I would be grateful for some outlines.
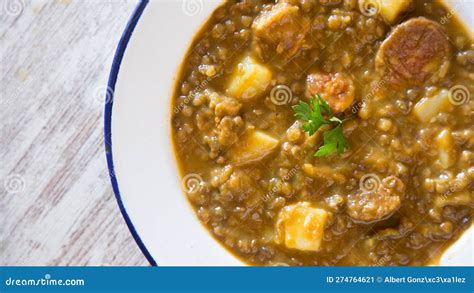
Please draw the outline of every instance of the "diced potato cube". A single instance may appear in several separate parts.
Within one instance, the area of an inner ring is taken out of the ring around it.
[[[240,62],[231,77],[227,90],[229,95],[243,102],[255,99],[256,98],[265,92],[272,78],[271,71],[266,67],[258,63],[251,57],[247,56]]]
[[[423,123],[427,123],[439,113],[448,111],[450,107],[449,96],[449,92],[446,90],[442,90],[436,95],[432,97],[424,97],[415,105],[414,109],[414,113],[417,118]]]
[[[328,213],[322,209],[311,207],[310,203],[306,202],[300,202],[296,204],[287,206],[280,211],[276,224],[276,235],[275,240],[277,244],[284,244],[287,248],[296,249],[304,251],[316,251],[320,250],[326,224],[328,217]]]
[[[276,148],[279,144],[279,140],[263,132],[255,130],[248,130],[243,136],[238,143],[231,148],[229,152],[229,156],[235,165],[243,165],[256,162],[261,160],[272,153]]]
[[[390,24],[394,23],[401,14],[407,11],[410,7],[412,3],[412,0],[379,0],[380,6],[380,13],[386,22]]]
[[[438,148],[438,160],[441,166],[446,169],[452,166],[455,162],[456,152],[451,133],[451,130],[448,128],[444,128],[438,135],[435,140],[436,144]]]

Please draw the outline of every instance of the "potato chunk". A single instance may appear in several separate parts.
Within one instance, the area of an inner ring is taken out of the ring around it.
[[[287,206],[280,211],[276,224],[276,234],[275,241],[279,244],[283,244],[288,248],[306,251],[316,251],[320,250],[321,244],[323,237],[325,225],[328,217],[328,213],[322,209],[311,207],[310,203],[306,202],[300,202],[296,204]]]
[[[446,112],[450,108],[449,95],[448,90],[441,90],[437,95],[430,97],[425,97],[420,100],[414,107],[414,113],[417,118],[423,123],[427,123],[439,113],[442,112]]]
[[[270,70],[257,62],[251,57],[247,56],[240,62],[231,77],[227,91],[229,95],[240,100],[242,102],[250,101],[264,93],[268,86],[272,78],[272,75]]]
[[[398,18],[401,14],[409,10],[410,7],[412,3],[412,0],[379,0],[380,6],[380,13],[381,15],[388,24],[393,24]]]
[[[438,148],[438,160],[442,168],[446,169],[452,166],[455,162],[456,152],[450,128],[444,128],[438,135],[435,140],[436,144]]]
[[[234,164],[238,166],[253,163],[261,160],[272,153],[276,148],[279,144],[279,140],[263,132],[255,130],[247,130],[239,142],[232,147],[229,152],[229,156]]]

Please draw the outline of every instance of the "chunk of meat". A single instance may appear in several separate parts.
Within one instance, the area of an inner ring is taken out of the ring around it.
[[[284,53],[292,56],[296,54],[301,48],[305,46],[305,38],[310,28],[310,21],[308,17],[301,14],[298,7],[284,2],[273,5],[271,9],[262,11],[258,17],[255,20],[252,26],[253,31],[256,36],[271,44],[275,44],[277,53]]]
[[[284,244],[287,248],[296,249],[304,251],[316,251],[320,250],[321,244],[323,238],[326,222],[328,218],[328,212],[322,209],[311,207],[310,203],[306,202],[300,202],[293,205],[285,206],[280,212],[276,224],[276,235],[275,240],[277,244]]]
[[[397,26],[382,44],[376,56],[376,69],[381,73],[388,82],[397,87],[422,85],[428,81],[434,82],[444,77],[450,65],[451,48],[449,42],[440,25],[435,22],[422,17],[418,17],[407,21]]]
[[[330,106],[331,110],[335,113],[339,113],[344,111],[351,106],[355,98],[355,87],[352,79],[350,76],[343,73],[332,73],[328,74],[322,73],[314,73],[307,76],[306,94],[308,97],[317,95],[318,93]]]
[[[206,89],[205,93],[206,92],[209,98],[209,107],[214,110],[216,117],[222,117],[227,115],[234,116],[238,114],[242,106],[242,104],[236,99]]]
[[[238,141],[241,130],[242,126],[243,128],[243,123],[241,117],[230,118],[232,117],[226,115],[220,122],[217,129],[218,137],[218,141],[221,145],[226,147],[230,146]]]
[[[394,176],[389,176],[382,180],[382,182],[372,182],[373,184],[368,188],[362,188],[357,192],[347,196],[347,212],[352,219],[361,222],[369,223],[381,221],[391,216],[401,206],[401,200],[404,196],[405,190],[405,184],[398,178]]]

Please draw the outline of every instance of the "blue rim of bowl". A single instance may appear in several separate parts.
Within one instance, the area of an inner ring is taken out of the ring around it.
[[[119,189],[118,182],[114,169],[112,149],[112,138],[111,121],[115,87],[123,58],[128,44],[132,36],[134,30],[139,20],[149,1],[150,0],[140,0],[133,12],[122,35],[115,53],[108,81],[105,101],[104,126],[105,150],[109,173],[114,193],[119,207],[125,221],[132,235],[140,249],[148,261],[152,266],[157,266],[157,263],[151,255],[138,234],[127,212],[122,200]]]

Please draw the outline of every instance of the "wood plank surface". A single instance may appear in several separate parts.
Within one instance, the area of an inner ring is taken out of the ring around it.
[[[106,83],[115,50],[124,27],[137,1],[113,0],[0,0],[0,242],[0,265],[149,265],[135,243],[120,213],[111,188],[104,152],[103,129],[103,104]]]

